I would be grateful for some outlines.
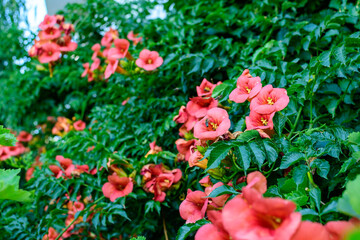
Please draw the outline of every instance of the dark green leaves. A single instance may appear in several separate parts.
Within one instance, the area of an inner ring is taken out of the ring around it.
[[[305,155],[304,153],[296,152],[290,152],[283,156],[283,157],[281,161],[280,169],[285,169],[298,162],[305,159]]]
[[[192,223],[186,224],[179,229],[177,235],[176,240],[183,240],[187,239],[188,236],[192,233],[196,231],[202,226],[210,222],[204,219],[201,219],[194,223]]]

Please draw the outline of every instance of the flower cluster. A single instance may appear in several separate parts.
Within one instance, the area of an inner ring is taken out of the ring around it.
[[[64,158],[63,156],[57,154],[56,159],[60,166],[56,165],[49,165],[49,168],[53,173],[56,178],[71,178],[74,176],[78,176],[84,172],[90,174],[96,174],[97,170],[96,168],[89,171],[89,166],[85,164],[86,165],[75,165],[72,160],[68,158]]]
[[[74,27],[72,24],[66,23],[64,17],[61,15],[56,15],[52,16],[46,15],[42,23],[40,23],[39,27],[41,30],[38,34],[39,40],[35,40],[35,43],[28,52],[30,57],[38,57],[39,62],[44,63],[48,63],[56,61],[60,58],[61,53],[74,51],[77,47],[77,43],[73,42],[70,33],[74,31]]]
[[[317,236],[316,239],[323,240],[327,240],[334,239],[339,240],[351,229],[357,224],[355,220],[347,222],[341,221],[329,222],[324,226],[319,223],[315,223],[301,220],[301,214],[295,211],[297,205],[290,201],[279,198],[268,198],[261,196],[267,191],[267,179],[259,172],[252,172],[246,177],[247,185],[242,188],[242,193],[229,201],[219,211],[219,208],[211,209],[206,212],[211,223],[203,225],[197,232],[195,238],[197,240],[201,240],[211,236],[215,240],[228,240],[232,239],[239,240],[269,239],[294,240],[313,239],[313,236]],[[204,217],[206,209],[204,209],[196,220]],[[203,193],[203,202],[208,201]],[[184,201],[181,205],[189,205]],[[188,193],[187,199],[190,198]]]
[[[69,119],[64,117],[57,117],[57,121],[56,121],[54,126],[52,129],[52,134],[60,136],[63,136],[70,131],[74,129],[77,131],[83,131],[86,127],[86,123],[81,120],[76,120],[78,121],[73,122]]]
[[[258,131],[260,135],[265,138],[269,138],[273,133],[273,118],[275,113],[283,109],[287,106],[289,102],[289,98],[285,89],[277,88],[273,88],[272,85],[267,85],[262,88],[261,80],[260,77],[252,77],[250,74],[248,69],[246,69],[237,80],[237,87],[233,90],[229,96],[229,99],[237,103],[242,103],[246,101],[246,100],[250,101],[250,113],[248,117],[246,117],[246,122],[247,130],[251,130],[254,129]]]
[[[0,146],[0,161],[3,161],[10,158],[14,156],[19,156],[28,151],[30,150],[28,148],[24,146],[24,143],[27,143],[31,141],[33,137],[30,133],[23,131],[21,131],[17,136],[17,138],[18,142],[14,145],[16,146]]]
[[[133,69],[133,61],[138,67],[148,71],[152,71],[161,66],[163,62],[163,60],[156,51],[151,51],[144,49],[140,52],[139,57],[136,61],[130,53],[129,51],[130,43],[127,39],[121,39],[117,30],[111,28],[105,34],[101,40],[101,44],[97,43],[92,46],[93,54],[91,58],[93,63],[83,63],[84,71],[82,77],[88,76],[88,81],[107,79],[116,72],[124,75],[128,75],[138,73],[141,69]],[[136,46],[143,39],[131,31],[126,37],[133,42],[134,46]],[[106,64],[106,67],[101,65],[102,62]],[[126,58],[129,61],[125,61]]]
[[[197,92],[198,96],[190,99],[186,106],[182,106],[179,111],[179,114],[172,119],[176,122],[184,124],[180,128],[179,135],[186,139],[179,139],[176,141],[176,145],[179,152],[178,156],[178,160],[183,160],[188,161],[190,166],[197,166],[205,169],[207,164],[207,159],[200,161],[203,157],[201,153],[196,150],[196,146],[206,146],[206,140],[216,141],[221,136],[227,133],[231,125],[231,123],[227,111],[221,108],[218,108],[218,101],[211,97],[214,88],[221,83],[213,84],[205,79],[202,82],[197,88]]]
[[[146,164],[141,170],[141,175],[143,175],[143,179],[144,185],[143,187],[145,191],[154,194],[154,201],[164,202],[166,195],[165,191],[169,190],[172,186],[174,184],[178,183],[182,177],[182,173],[180,169],[169,170],[162,164],[154,165],[156,164]]]

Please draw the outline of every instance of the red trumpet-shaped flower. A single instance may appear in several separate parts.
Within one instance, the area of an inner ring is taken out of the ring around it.
[[[127,36],[128,39],[132,41],[133,41],[134,46],[135,46],[140,42],[142,41],[142,37],[136,37],[140,34],[134,34],[133,31],[130,31]]]
[[[250,106],[250,110],[256,112],[260,114],[271,114],[271,113],[279,111],[283,109],[287,106],[289,102],[289,98],[285,89],[278,88],[274,88],[270,85],[267,85],[263,88],[262,88],[258,95],[251,101]]]
[[[141,68],[142,68],[147,71],[152,71],[159,67],[163,64],[163,60],[162,57],[160,57],[158,52],[154,51],[150,51],[146,49],[145,49],[141,51],[139,57],[136,61],[136,65]]]
[[[58,45],[54,43],[48,42],[50,43],[44,43],[41,47],[42,50],[41,53],[38,58],[41,63],[49,63],[49,62],[58,60],[60,57],[60,50]]]
[[[42,30],[44,30],[48,28],[53,27],[57,22],[56,16],[52,16],[46,15],[43,21],[39,24],[39,28]]]
[[[208,111],[206,116],[201,120],[197,123],[195,124],[194,129],[194,136],[199,139],[202,140],[214,140],[218,137],[226,133],[229,129],[231,125],[231,124],[227,111],[223,109],[219,108],[213,108]]]
[[[114,42],[115,48],[110,48],[107,54],[107,56],[108,58],[117,59],[125,58],[126,54],[127,55],[130,44],[126,39],[115,39]]]
[[[204,78],[202,82],[199,86],[196,87],[197,93],[199,97],[211,97],[212,93],[214,89],[217,85],[221,84],[221,82],[219,82],[216,84],[212,84],[212,83],[208,81]]]
[[[230,93],[229,98],[230,100],[235,102],[238,103],[242,103],[249,99],[249,101],[252,99],[259,93],[262,87],[261,80],[259,77],[253,77],[249,74],[249,70],[247,69],[246,68],[237,81],[237,87]]]
[[[217,107],[218,103],[218,101],[213,98],[193,97],[195,98],[190,98],[190,100],[187,104],[186,109],[188,113],[189,114],[197,118],[201,118],[205,116],[209,109],[211,109]]]
[[[193,223],[205,217],[205,213],[207,209],[208,201],[207,195],[203,192],[201,191],[192,191],[188,189],[187,195],[185,200],[181,203],[179,209],[180,215],[185,221],[186,219],[186,223]]]
[[[123,197],[129,194],[133,191],[133,183],[131,178],[125,177],[120,177],[115,173],[111,174],[113,175],[108,176],[108,182],[103,185],[102,189],[104,196],[108,198],[113,202],[119,197]]]

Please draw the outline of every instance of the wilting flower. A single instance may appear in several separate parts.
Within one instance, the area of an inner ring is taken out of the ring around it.
[[[45,236],[41,239],[44,240],[55,240],[58,236],[59,235],[55,229],[51,227],[48,229],[48,233],[44,235]],[[60,237],[59,240],[60,240],[64,239]]]
[[[231,125],[231,124],[227,111],[223,109],[219,108],[213,108],[208,111],[206,116],[201,120],[197,123],[195,124],[194,129],[194,136],[199,139],[202,140],[214,140],[218,137],[226,133],[229,129]]]
[[[197,166],[203,169],[206,169],[207,167],[208,159],[203,159],[204,156],[198,151],[197,150],[192,153],[191,154],[188,161],[190,167],[192,167]],[[193,148],[190,148],[190,150],[191,152]]]
[[[107,47],[107,48],[111,47],[112,44],[114,40],[118,38],[118,31],[111,28],[110,29],[108,32],[106,32],[104,36],[101,40],[101,45]]]
[[[55,15],[56,21],[57,24],[61,25],[65,20],[64,16],[62,15]]]
[[[260,114],[271,114],[271,113],[279,111],[283,109],[287,106],[289,102],[289,98],[285,89],[279,88],[273,88],[272,85],[267,85],[263,88],[262,88],[258,95],[251,101],[250,106],[250,110],[256,112]]]
[[[127,55],[130,44],[126,39],[115,39],[114,42],[115,48],[110,48],[107,54],[107,56],[108,58],[117,59],[125,58],[126,54]]]
[[[136,37],[140,34],[134,34],[133,31],[130,31],[127,36],[128,39],[132,41],[133,41],[134,46],[135,46],[140,42],[142,41],[142,37]]]
[[[196,140],[194,139],[187,141],[183,139],[177,139],[175,143],[178,151],[179,151],[180,154],[184,155],[186,161],[188,161],[190,157],[191,153],[190,148],[195,145]]]
[[[52,16],[46,15],[43,21],[39,24],[39,28],[42,30],[44,30],[48,28],[53,27],[56,23],[57,21],[56,16]]]
[[[118,198],[121,197],[125,196],[129,194],[133,191],[133,183],[131,178],[125,177],[120,177],[115,173],[111,174],[113,175],[108,176],[108,182],[103,185],[102,189],[104,196],[108,198],[113,202]]]
[[[58,60],[60,57],[60,50],[58,45],[54,43],[48,42],[50,43],[45,43],[42,45],[42,49],[41,53],[38,58],[41,63],[49,63],[49,62]]]
[[[186,219],[186,223],[193,223],[205,217],[205,213],[207,209],[208,201],[207,195],[203,192],[201,191],[192,191],[188,189],[187,195],[185,200],[181,203],[179,209],[180,215],[185,221]]]
[[[141,68],[145,69],[147,71],[152,71],[161,66],[163,62],[163,61],[162,57],[160,57],[158,52],[154,51],[150,51],[146,49],[145,49],[140,52],[139,57],[136,61],[136,65]]]
[[[49,27],[39,32],[38,35],[41,41],[42,40],[53,40],[59,38],[61,35],[61,31],[57,28],[53,27]]]
[[[218,101],[213,98],[193,97],[195,98],[190,98],[190,100],[187,104],[186,109],[188,114],[197,118],[201,118],[205,116],[208,110],[213,108],[217,107],[218,103]]]
[[[182,173],[180,169],[167,170],[162,164],[157,165],[153,164],[148,164],[143,167],[141,171],[141,175],[143,175],[143,180],[145,183],[143,187],[145,191],[150,192],[154,194],[154,200],[161,202],[165,200],[166,195],[165,191],[171,188],[172,184],[176,183],[182,178]]]
[[[145,158],[149,155],[155,154],[161,152],[162,150],[162,148],[161,147],[156,145],[156,141],[154,141],[149,144],[150,148],[149,152],[145,155]]]
[[[71,41],[71,36],[63,36],[65,37],[60,37],[56,42],[59,46],[59,50],[62,52],[67,52],[74,51],[77,47],[77,43]]]
[[[89,63],[85,63],[83,64],[84,70],[84,71],[81,76],[82,77],[86,77],[84,76],[88,75],[88,82],[90,82],[94,80],[93,76],[93,72],[89,67]]]
[[[217,85],[221,84],[221,82],[219,82],[216,84],[212,84],[212,83],[208,81],[204,78],[201,84],[201,85],[196,87],[197,93],[199,97],[211,97],[212,93],[214,89]]]
[[[105,79],[107,79],[113,74],[114,74],[118,66],[118,63],[119,61],[115,59],[108,59],[109,62],[105,70],[104,77],[105,75]]]
[[[58,116],[57,121],[52,129],[52,134],[62,136],[66,133],[70,131],[71,129],[71,121],[68,119],[64,117],[59,117]]]
[[[60,30],[61,30],[67,35],[71,34],[70,33],[75,31],[74,25],[72,24],[66,23],[64,23],[60,25]]]
[[[86,127],[86,123],[81,120],[76,121],[73,125],[74,129],[77,131],[83,131]]]
[[[29,133],[25,131],[21,131],[17,137],[17,140],[21,142],[28,142],[32,140],[33,136]]]
[[[238,79],[237,82],[237,87],[230,93],[229,98],[230,100],[235,102],[238,103],[242,103],[249,99],[249,101],[252,99],[259,93],[262,87],[261,81],[260,77],[253,77],[249,74],[249,70],[245,69],[244,71]]]

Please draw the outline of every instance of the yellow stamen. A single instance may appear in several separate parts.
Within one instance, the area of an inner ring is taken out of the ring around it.
[[[267,104],[272,105],[274,104],[273,99],[270,97],[268,97],[267,102]]]
[[[219,127],[218,126],[216,123],[210,122],[210,124],[213,130],[215,130]]]
[[[246,86],[245,88],[248,94],[250,93],[251,89],[250,89]]]
[[[152,59],[148,59],[147,63],[150,64],[152,64]]]
[[[268,124],[268,120],[267,120],[263,118],[261,118],[261,121],[264,126],[267,126]]]
[[[211,89],[209,87],[205,87],[204,89],[205,90],[203,91],[210,92]]]

